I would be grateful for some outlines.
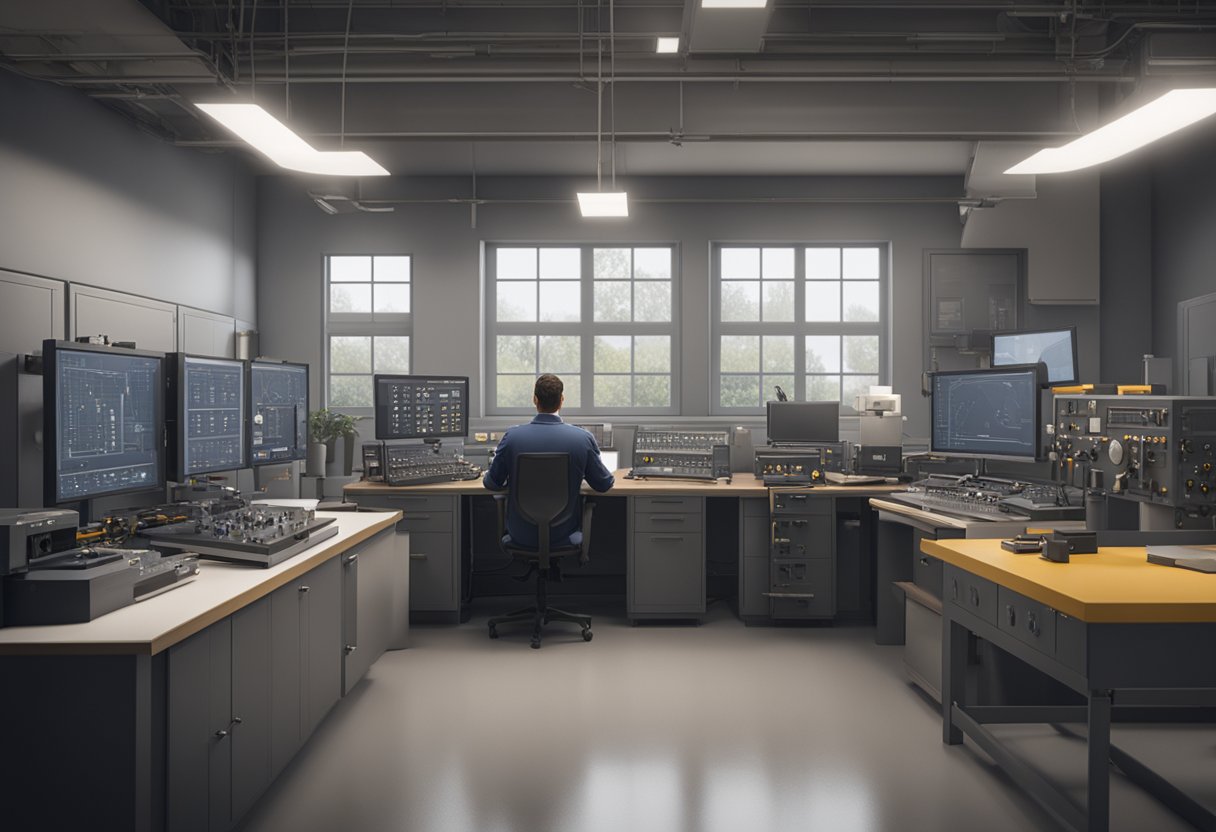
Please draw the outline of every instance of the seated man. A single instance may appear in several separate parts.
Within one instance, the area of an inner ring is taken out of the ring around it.
[[[570,494],[576,499],[584,479],[596,492],[606,492],[614,485],[614,476],[604,466],[595,439],[585,430],[563,422],[559,414],[564,398],[562,381],[556,375],[544,374],[537,379],[534,390],[534,404],[539,413],[530,423],[511,427],[502,437],[482,484],[488,489],[499,491],[509,487],[509,480],[516,456],[525,453],[566,452],[570,455],[569,484]],[[537,528],[512,512],[508,512],[507,521],[508,536],[514,545],[535,549],[539,544]],[[552,547],[581,544],[580,515],[575,511],[562,527],[554,530],[551,540]]]

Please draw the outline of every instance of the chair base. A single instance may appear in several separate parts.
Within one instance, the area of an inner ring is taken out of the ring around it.
[[[591,616],[573,613],[546,606],[542,608],[534,605],[490,619],[487,623],[490,639],[498,638],[497,628],[499,624],[506,624],[532,621],[531,647],[538,650],[541,645],[541,635],[543,627],[553,621],[576,623],[581,627],[581,633],[584,641],[591,641],[593,636],[591,629]]]

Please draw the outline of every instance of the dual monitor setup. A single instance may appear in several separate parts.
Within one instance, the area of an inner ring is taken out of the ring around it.
[[[44,394],[45,500],[48,505],[72,503],[105,496],[163,488],[167,481],[183,482],[200,475],[305,459],[308,437],[308,365],[264,360],[247,361],[160,353],[74,342],[46,341],[43,353]]]

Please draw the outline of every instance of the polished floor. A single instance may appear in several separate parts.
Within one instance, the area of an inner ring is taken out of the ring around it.
[[[384,655],[357,689],[337,706],[305,749],[245,821],[245,832],[396,830],[403,832],[745,832],[752,830],[1055,830],[1058,826],[1021,793],[972,745],[944,747],[936,707],[903,680],[900,648],[875,646],[869,627],[746,628],[716,604],[704,626],[632,626],[602,614],[596,618],[594,642],[584,644],[573,627],[550,634],[540,652],[529,649],[525,632],[489,641],[483,622],[498,604],[479,609],[470,623],[458,627],[413,629],[411,649]],[[1174,727],[1121,733],[1120,742],[1216,803],[1216,728]],[[1036,765],[1083,797],[1084,745],[1045,726],[1004,730]],[[1166,832],[1191,828],[1118,776],[1112,788],[1112,829]]]

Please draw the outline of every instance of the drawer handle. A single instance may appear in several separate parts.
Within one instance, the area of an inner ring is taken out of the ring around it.
[[[682,535],[655,535],[650,537],[650,540],[654,542],[683,542],[686,538]]]
[[[423,553],[411,553],[409,556],[410,560],[427,560],[430,555]]]
[[[926,567],[930,565],[928,557],[922,556],[919,559],[920,565]]]
[[[432,519],[430,514],[412,514],[405,518],[404,517],[402,522],[405,522],[409,520],[428,520]]]
[[[680,523],[684,522],[684,517],[681,515],[652,515],[650,519],[654,522],[671,522]]]
[[[214,735],[217,739],[223,739],[229,735],[229,729],[236,725],[242,724],[243,720],[239,717],[234,717],[231,721],[227,729],[221,729],[216,731]]]
[[[1006,609],[1007,611],[1008,624],[1011,628],[1016,625],[1016,613],[1015,608],[1011,605],[1007,605]]]
[[[974,586],[969,586],[969,593],[972,605],[978,608],[980,605],[980,595],[978,589]]]
[[[348,644],[344,646],[344,651],[346,655],[350,655],[357,651],[357,645],[352,645]]]
[[[358,552],[350,555],[346,558],[345,565],[351,565],[357,562],[359,556]]]
[[[652,498],[650,499],[651,504],[665,504],[682,505],[685,501],[682,499],[674,499]]]
[[[959,599],[959,587],[957,579],[952,579],[952,599],[956,601]]]
[[[1036,620],[1035,612],[1027,612],[1027,630],[1033,635],[1037,637],[1041,634],[1041,629]]]
[[[814,593],[800,593],[778,592],[763,592],[762,595],[766,597],[786,599],[813,599],[816,597]]]
[[[298,588],[299,593],[307,593],[310,591],[311,587],[307,585],[303,585]]]

